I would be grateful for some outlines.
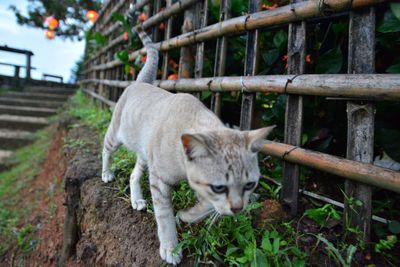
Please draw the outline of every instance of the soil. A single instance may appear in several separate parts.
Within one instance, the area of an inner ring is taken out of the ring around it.
[[[65,199],[65,193],[61,186],[66,168],[67,162],[62,153],[62,139],[66,131],[56,131],[54,124],[49,129],[50,132],[54,133],[52,142],[46,156],[39,174],[27,184],[20,194],[24,198],[15,209],[28,209],[31,215],[26,216],[20,223],[17,229],[29,224],[33,226],[33,240],[39,241],[35,250],[31,253],[24,257],[16,245],[12,247],[0,258],[0,266],[18,266],[22,265],[31,266],[55,266],[63,240],[62,230],[65,216],[65,210],[63,206]]]
[[[156,224],[152,214],[142,211],[134,211],[126,201],[118,197],[113,184],[104,184],[101,180],[101,156],[100,152],[101,142],[93,130],[85,126],[80,126],[69,130],[66,139],[80,139],[82,146],[65,148],[69,163],[65,178],[71,180],[76,179],[80,181],[80,203],[77,211],[78,217],[79,239],[76,246],[76,253],[72,256],[67,264],[69,266],[158,266],[164,265],[159,255],[159,244]],[[191,266],[184,262],[181,266]]]

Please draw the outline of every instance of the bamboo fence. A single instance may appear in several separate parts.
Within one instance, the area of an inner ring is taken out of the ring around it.
[[[400,101],[400,74],[374,74],[375,6],[386,2],[381,0],[323,0],[317,1],[291,0],[289,4],[272,10],[260,11],[260,0],[249,0],[248,14],[231,18],[230,1],[221,0],[220,21],[208,26],[208,1],[183,0],[179,1],[167,0],[165,9],[160,10],[161,0],[144,0],[133,3],[133,9],[140,11],[145,5],[149,6],[151,16],[141,26],[151,31],[157,48],[162,56],[162,80],[155,81],[154,85],[170,91],[197,93],[210,90],[213,94],[211,108],[219,116],[221,111],[220,93],[237,91],[242,93],[242,103],[240,119],[240,129],[250,129],[254,118],[254,106],[256,93],[288,94],[286,110],[284,144],[268,141],[260,145],[262,152],[284,160],[282,189],[280,201],[290,216],[295,216],[298,210],[299,178],[299,166],[303,165],[346,178],[345,190],[347,195],[360,199],[363,204],[356,212],[344,203],[346,221],[362,229],[365,241],[369,240],[371,213],[371,185],[400,193],[400,173],[372,165],[373,132],[374,126],[374,101]],[[124,47],[123,31],[120,24],[111,21],[111,13],[116,12],[128,15],[128,1],[109,0],[104,5],[92,30],[98,31],[108,38],[108,44],[86,59],[84,66],[82,84],[87,94],[107,106],[113,108],[122,90],[131,84],[124,72],[123,62],[114,59],[113,54]],[[347,101],[348,127],[348,136],[347,159],[300,148],[303,123],[303,98],[306,95],[337,98]],[[307,24],[312,20],[320,20],[339,15],[349,16],[349,43],[348,74],[305,74],[306,36]],[[259,32],[273,27],[288,27],[288,75],[256,75],[259,55]],[[237,34],[247,35],[246,42],[244,76],[225,76],[227,38]],[[203,77],[205,47],[204,42],[217,39],[213,77]],[[180,48],[179,80],[166,80],[168,72],[168,64],[171,50]],[[173,20],[183,18],[182,34],[172,37],[172,27]],[[147,51],[143,48],[129,53],[129,61],[134,60]],[[159,35],[158,24],[165,22],[164,36]]]

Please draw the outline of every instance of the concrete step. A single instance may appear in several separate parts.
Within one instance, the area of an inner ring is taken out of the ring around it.
[[[13,115],[4,114],[0,114],[0,128],[12,129],[13,130],[35,131],[48,125],[49,121],[45,118],[41,117],[23,116]]]
[[[27,87],[23,90],[26,92],[31,92],[42,93],[51,94],[70,95],[74,94],[76,90],[74,89],[59,88],[53,87],[33,86],[29,86],[31,87]]]
[[[13,151],[5,150],[0,150],[0,172],[4,171],[10,168],[15,162],[14,158],[14,153]]]
[[[35,100],[54,101],[65,101],[68,99],[68,95],[63,95],[43,93],[31,92],[6,92],[8,93],[2,95],[2,97],[16,99],[26,99]]]
[[[0,149],[3,150],[14,150],[21,147],[26,145],[32,142],[35,138],[34,134],[30,132],[24,131],[18,131],[10,129],[4,128],[0,128]]]
[[[57,109],[48,108],[34,107],[24,106],[4,105],[0,105],[0,114],[18,115],[25,116],[45,117],[53,115],[57,112]]]
[[[43,101],[39,100],[23,99],[14,99],[0,96],[0,105],[7,105],[26,106],[37,107],[54,108],[58,108],[62,106],[65,102],[59,101]]]

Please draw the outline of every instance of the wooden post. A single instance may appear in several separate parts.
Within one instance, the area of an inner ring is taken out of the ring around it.
[[[18,65],[14,66],[14,87],[18,89],[20,85],[20,66],[16,66]]]
[[[253,30],[247,32],[246,52],[244,76],[256,76],[258,58],[259,54],[258,48],[259,40],[259,30]],[[243,92],[242,97],[241,111],[240,122],[240,126],[241,130],[250,130],[252,125],[256,94],[254,93]],[[260,10],[260,0],[250,0],[248,9],[249,13],[254,13]],[[241,89],[246,90],[245,87]]]
[[[193,77],[194,61],[194,49],[193,45],[191,46],[185,46],[181,48],[180,55],[178,75],[179,78],[188,78]],[[194,29],[194,23],[196,20],[195,16],[197,16],[195,7],[191,7],[190,9],[185,10],[184,15],[184,21],[182,27],[182,33],[192,32]]]
[[[217,41],[215,61],[214,70],[214,76],[223,76],[225,72],[226,55],[227,47],[227,41],[228,41],[226,36],[223,36],[219,38],[218,37]],[[231,1],[227,0],[220,0],[220,22],[229,19],[231,15]],[[219,118],[221,114],[221,108],[222,102],[220,93],[215,93],[212,97],[211,104],[211,108]]]
[[[199,42],[201,43],[197,43],[196,52],[195,64],[194,77],[197,78],[201,78],[203,75],[204,54],[204,42]],[[208,18],[208,0],[204,0],[203,2],[199,1],[197,5],[199,21],[199,27],[197,28],[203,28],[207,26]]]
[[[162,72],[162,80],[166,80],[168,77],[168,66],[169,56],[168,51],[167,51],[163,53]],[[165,27],[164,40],[169,40],[167,39],[171,38],[172,28],[172,23],[173,19],[172,17],[167,20]],[[172,2],[172,0],[166,0],[166,6],[167,8],[171,6]]]
[[[305,70],[306,40],[306,25],[304,21],[303,22],[293,23],[289,23],[288,50],[288,74],[303,74]],[[282,188],[280,197],[280,201],[285,211],[289,217],[294,217],[297,213],[299,189],[299,165],[284,161],[283,164],[283,173]],[[302,96],[296,95],[288,95],[287,100],[285,118],[284,141],[285,143],[297,146],[301,145],[303,110],[303,100]],[[297,3],[305,0],[292,0],[291,3]]]
[[[348,71],[349,74],[358,73],[373,73],[375,69],[375,12],[373,7],[362,11],[353,11],[350,13],[349,36]],[[348,130],[347,137],[347,158],[354,160],[368,163],[372,163],[373,159],[374,129],[374,118],[375,108],[373,103],[367,102],[363,102],[347,101]],[[344,232],[347,226],[356,227],[362,232],[364,241],[368,242],[370,238],[371,204],[371,188],[366,185],[346,180],[345,185],[345,225]],[[361,206],[355,205],[355,200],[361,201]]]
[[[160,38],[159,24],[157,24],[152,28],[152,32],[153,42],[158,42]],[[155,0],[154,3],[152,16],[156,15],[158,13],[161,7],[161,0]]]
[[[30,53],[26,53],[26,80],[30,80],[31,78],[31,58],[32,54]]]
[[[197,23],[196,28],[203,28],[207,26],[208,18],[208,0],[198,1],[196,8],[197,18]],[[203,76],[204,56],[204,42],[199,42],[201,43],[197,43],[196,48],[195,62],[194,73],[194,77],[196,78],[200,78]],[[200,99],[201,97],[201,93],[194,93],[195,96]]]

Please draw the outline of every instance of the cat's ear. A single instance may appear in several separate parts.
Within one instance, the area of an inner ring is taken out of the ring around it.
[[[208,149],[205,141],[202,135],[198,134],[182,134],[181,139],[186,156],[189,161],[199,157],[205,157],[209,155],[210,153]]]
[[[247,145],[248,149],[255,153],[259,151],[261,147],[257,146],[258,141],[264,139],[269,135],[276,126],[277,125],[273,125],[271,126],[262,128],[255,130],[251,130],[246,132],[247,136]]]

